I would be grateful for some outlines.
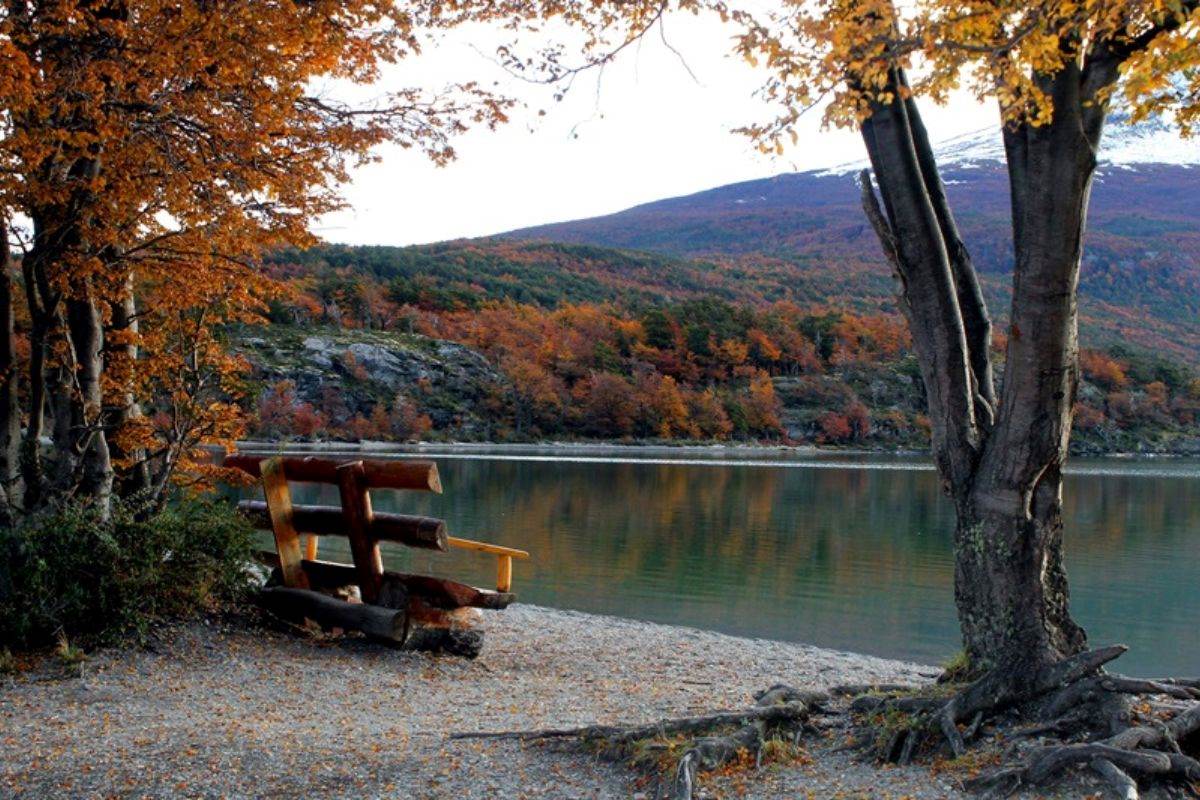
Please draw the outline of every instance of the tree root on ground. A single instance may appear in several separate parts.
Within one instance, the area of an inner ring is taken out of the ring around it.
[[[857,744],[880,760],[907,765],[919,756],[948,751],[953,758],[963,758],[970,743],[987,733],[1009,764],[970,779],[964,788],[1002,798],[1022,788],[1044,786],[1063,778],[1070,770],[1086,766],[1119,798],[1139,798],[1139,779],[1183,796],[1200,796],[1192,784],[1200,780],[1200,761],[1196,761],[1194,738],[1200,726],[1200,681],[1193,679],[1146,680],[1107,674],[1102,668],[1125,651],[1125,647],[1110,647],[1085,652],[1036,671],[996,670],[946,696],[933,690],[910,693],[875,693],[856,697],[849,706],[861,733]]]
[[[858,750],[879,761],[902,764],[947,757],[967,771],[984,759],[1002,765],[964,781],[964,788],[992,797],[1005,797],[1021,789],[1046,786],[1076,775],[1092,775],[1120,800],[1138,800],[1141,789],[1154,785],[1167,797],[1200,797],[1200,679],[1140,679],[1105,673],[1104,666],[1126,651],[1122,646],[1087,651],[1038,670],[995,670],[968,684],[938,683],[921,687],[889,685],[835,687],[829,692],[802,692],[781,684],[757,694],[752,708],[633,726],[601,725],[569,729],[453,734],[452,739],[493,738],[527,741],[572,740],[597,748],[602,753],[643,766],[655,764],[661,799],[688,800],[694,797],[698,775],[742,760],[759,765],[768,742],[798,743],[805,734],[849,734],[851,743],[834,751]],[[970,747],[987,758],[965,758]]]
[[[596,748],[606,755],[640,765],[663,760],[653,756],[682,750],[682,754],[659,770],[657,796],[666,800],[690,800],[694,797],[699,773],[718,769],[743,758],[749,758],[760,765],[764,749],[772,741],[798,742],[803,733],[816,731],[813,718],[824,713],[822,704],[829,699],[828,693],[799,691],[783,685],[777,685],[756,695],[756,705],[747,709],[717,712],[708,715],[664,720],[646,725],[628,726],[599,725],[576,728],[499,732],[466,732],[450,734],[451,739],[500,739],[526,741],[575,740]]]

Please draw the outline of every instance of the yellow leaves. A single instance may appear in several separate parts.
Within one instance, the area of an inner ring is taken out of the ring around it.
[[[742,128],[769,153],[791,137],[796,119],[816,101],[824,101],[825,124],[852,127],[870,114],[872,107],[892,101],[890,72],[904,68],[909,83],[900,92],[945,103],[954,91],[964,87],[981,99],[996,99],[1006,120],[1042,125],[1053,119],[1053,101],[1039,87],[1043,79],[1071,66],[1082,68],[1109,53],[1133,46],[1122,70],[1121,94],[1138,117],[1173,109],[1182,126],[1200,120],[1200,9],[1193,9],[1186,18],[1180,0],[979,0],[925,0],[904,4],[883,0],[819,0],[815,2],[787,1],[784,11],[756,17],[733,15],[746,30],[738,36],[738,53],[765,70],[762,94],[777,114],[771,121]],[[1106,103],[1110,93],[1102,88],[1085,103]],[[1163,30],[1147,44],[1143,40],[1156,29]]]
[[[1142,49],[1122,64],[1119,91],[1135,122],[1155,114],[1173,113],[1175,121],[1186,135],[1191,135],[1200,114],[1200,6],[1185,17],[1178,9],[1173,11],[1176,26],[1157,35]]]

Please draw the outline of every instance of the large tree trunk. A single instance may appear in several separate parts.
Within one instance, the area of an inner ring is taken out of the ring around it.
[[[975,670],[1001,666],[1025,670],[1044,666],[1086,649],[1086,634],[1071,618],[1068,608],[1068,586],[1063,564],[1061,470],[1056,467],[1045,470],[1033,490],[1003,494],[983,480],[958,505],[958,521],[955,537],[955,599],[966,652]]]
[[[960,292],[947,241],[959,241],[953,218],[945,206],[941,215],[935,199],[943,192],[935,170],[922,170],[922,160],[933,166],[932,152],[921,155],[918,148],[928,149],[928,143],[914,133],[914,120],[920,120],[915,106],[900,99],[905,80],[902,71],[892,70],[895,97],[888,105],[877,105],[863,125],[862,132],[887,214],[879,210],[866,175],[863,186],[869,215],[894,266],[899,286],[899,304],[909,323],[927,395],[932,426],[933,453],[941,475],[950,487],[964,485],[972,478],[983,433],[969,344],[959,298]],[[974,278],[971,270],[962,279]],[[988,359],[986,348],[980,357]],[[990,408],[983,418],[990,419]]]
[[[968,502],[968,522],[974,523],[983,540],[964,535],[957,552],[959,607],[968,652],[980,659],[1001,662],[1057,659],[1081,651],[1087,643],[1085,633],[1070,617],[1062,550],[1062,470],[1066,460],[1078,381],[1077,289],[1087,208],[1100,134],[1099,123],[1084,113],[1083,78],[1078,68],[1069,65],[1042,86],[1054,100],[1054,121],[1041,127],[1009,126],[1004,133],[1011,189],[1015,261],[1013,301],[1003,391],[996,428],[984,453]]]
[[[1078,381],[1077,287],[1088,198],[1104,112],[1102,105],[1085,103],[1106,75],[1091,75],[1071,66],[1040,82],[1055,103],[1054,121],[1042,126],[1009,126],[1004,133],[1012,191],[1015,262],[1009,343],[1001,398],[993,397],[989,353],[990,325],[975,275],[951,214],[916,104],[903,100],[904,73],[894,71],[895,101],[877,106],[862,127],[884,208],[864,175],[864,206],[900,279],[900,304],[908,318],[926,386],[936,463],[957,511],[955,595],[965,648],[976,670],[997,667],[1025,670],[1055,662],[1086,648],[1086,635],[1069,614],[1067,577],[1063,568],[1062,478]]]

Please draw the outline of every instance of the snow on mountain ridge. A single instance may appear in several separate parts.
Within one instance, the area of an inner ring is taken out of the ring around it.
[[[1193,140],[1184,139],[1175,128],[1157,119],[1128,125],[1125,115],[1115,115],[1105,129],[1101,145],[1100,160],[1102,165],[1129,168],[1141,164],[1164,164],[1184,166],[1200,166],[1200,138]],[[999,130],[987,128],[948,139],[933,145],[941,167],[953,166],[965,169],[1004,161],[1004,149]],[[869,165],[865,159],[816,172],[820,176],[842,175],[857,172]]]

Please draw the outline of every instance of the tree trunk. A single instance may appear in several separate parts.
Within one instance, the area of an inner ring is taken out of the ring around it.
[[[131,380],[138,356],[137,338],[139,333],[133,275],[131,272],[127,277],[124,291],[119,302],[111,303],[111,324],[109,330],[116,334],[109,337],[110,344],[106,350],[106,369],[110,369],[110,361],[123,362],[115,372],[123,373],[126,385],[117,396],[117,401],[108,412],[105,428],[110,434],[117,434],[122,427],[142,416],[142,410],[133,391]],[[125,452],[115,439],[109,443],[113,462],[122,465],[119,487],[121,497],[130,497],[148,491],[152,485],[145,450]]]
[[[20,463],[21,439],[22,435],[15,339],[13,299],[13,281],[7,235],[7,224],[0,220],[0,524],[10,525],[23,508],[23,485]]]
[[[1068,609],[1068,586],[1063,564],[1061,471],[1054,467],[1041,475],[1027,511],[1022,493],[1005,498],[980,485],[959,505],[955,541],[955,598],[966,653],[976,671],[996,666],[1019,667],[1023,670],[1044,666],[1086,649],[1086,633],[1071,619]]]
[[[879,210],[868,180],[864,178],[865,207],[895,269],[900,288],[898,302],[909,323],[927,395],[932,431],[934,459],[943,478],[952,487],[968,484],[974,471],[982,433],[969,342],[959,299],[960,289],[947,242],[960,239],[949,213],[940,214],[935,198],[942,192],[927,140],[914,133],[914,121],[920,121],[916,106],[900,100],[905,81],[902,71],[893,69],[894,100],[885,105],[877,105],[862,126],[862,133],[879,186],[886,214]],[[977,357],[987,360],[987,350]]]
[[[865,174],[863,187],[864,207],[899,278],[901,307],[907,316],[922,370],[933,427],[933,452],[947,492],[954,500],[958,519],[955,540],[956,600],[964,644],[975,670],[997,667],[1025,670],[1055,662],[1085,649],[1086,635],[1070,616],[1066,575],[1063,567],[1062,478],[1078,381],[1077,287],[1088,198],[1104,113],[1103,103],[1092,102],[1096,88],[1112,77],[1071,66],[1038,81],[1055,105],[1053,121],[1039,127],[1011,124],[1004,133],[1012,194],[1015,258],[1011,323],[1002,395],[996,399],[991,386],[990,325],[973,268],[950,211],[916,104],[902,100],[906,86],[902,70],[893,71],[894,100],[874,107],[862,130],[883,202],[882,209]]]
[[[87,287],[74,287],[69,298],[62,302],[65,311],[60,318],[57,332],[61,339],[65,356],[50,372],[48,397],[53,413],[53,483],[54,497],[80,497],[92,503],[103,512],[108,511],[112,496],[113,473],[107,439],[103,426],[103,394],[101,384],[103,331],[100,317]]]
[[[22,260],[21,267],[30,321],[30,358],[28,370],[29,399],[25,431],[21,447],[20,462],[25,494],[24,501],[27,510],[36,507],[41,501],[44,489],[44,470],[41,442],[45,424],[46,402],[46,370],[48,331],[48,321],[37,245]],[[37,230],[37,221],[35,217],[35,234]]]
[[[67,302],[69,327],[76,360],[78,398],[74,401],[76,425],[71,438],[73,446],[81,452],[81,479],[79,483],[80,492],[105,509],[112,499],[113,472],[103,417],[103,394],[101,380],[103,369],[103,330],[100,316],[91,296],[80,299],[72,299]]]
[[[1070,65],[1042,84],[1055,103],[1053,122],[1040,126],[1009,126],[1004,134],[1011,189],[1015,260],[1013,298],[1005,374],[996,425],[962,509],[957,559],[959,610],[967,652],[984,663],[1049,662],[1082,651],[1087,637],[1069,614],[1067,581],[1062,558],[1062,470],[1065,463],[1079,378],[1077,289],[1088,203],[1101,126],[1086,109],[1082,74]]]

